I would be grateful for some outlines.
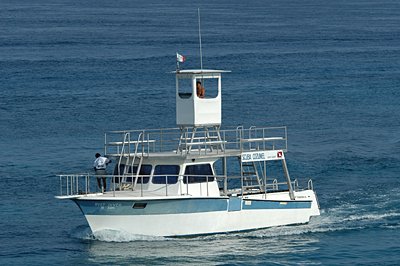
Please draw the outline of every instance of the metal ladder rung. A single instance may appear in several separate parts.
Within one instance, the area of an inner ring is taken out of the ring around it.
[[[242,175],[243,179],[243,188],[250,189],[256,189],[261,191],[262,189],[262,180],[260,180],[256,166],[254,162],[250,163],[245,163],[241,162]]]
[[[258,180],[256,179],[246,179],[243,181],[250,182],[258,182]]]

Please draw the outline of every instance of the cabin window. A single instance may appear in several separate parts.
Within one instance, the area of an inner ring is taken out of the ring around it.
[[[197,165],[190,165],[186,166],[184,179],[183,180],[185,184],[190,183],[196,183],[207,182],[207,176],[208,178],[208,182],[210,182],[214,181],[214,177],[212,171],[211,165],[209,164],[201,164]]]
[[[201,86],[204,90],[204,98],[210,98],[208,99],[216,98],[218,95],[218,78],[204,78],[198,77],[200,78],[197,78],[194,85],[195,87],[195,92],[197,92],[197,82],[201,82]],[[180,79],[178,80],[179,84],[179,89],[178,93],[180,98],[183,99],[188,99],[192,97],[192,90],[193,92],[192,85],[192,81],[191,79],[183,78],[185,79]]]
[[[143,176],[143,183],[148,183],[149,181],[149,177],[151,172],[152,166],[150,165],[142,165],[140,171],[139,176]],[[114,176],[114,181],[115,183],[119,183],[119,179],[118,175],[121,175],[120,179],[123,180],[122,174],[123,176],[126,164],[121,164],[119,167],[119,172],[118,169],[118,164],[116,164],[114,170],[113,174]],[[127,169],[125,175],[130,174],[132,173],[131,168],[131,166],[127,166]],[[132,178],[133,177],[129,176],[125,178],[125,182],[131,183],[132,182]],[[137,169],[137,166],[133,166],[133,173],[137,174],[136,173]],[[139,178],[137,183],[141,183],[142,178]]]
[[[142,183],[142,180],[141,176],[143,176],[143,183],[145,184],[149,182],[149,177],[151,173],[152,166],[150,165],[142,165],[139,172],[139,177],[137,183]],[[136,174],[138,167],[139,166],[135,165],[133,167],[133,173]],[[128,177],[130,176],[126,177],[126,182],[132,182],[132,177]],[[132,173],[131,168],[131,166],[128,166],[127,173],[130,174]]]
[[[192,95],[191,79],[179,79],[179,97],[183,99],[189,99]]]
[[[201,86],[204,90],[204,98],[216,98],[218,95],[218,79],[214,78],[206,78],[202,79],[198,78],[197,80],[196,78],[196,85],[197,87],[197,82],[201,82]]]
[[[177,183],[180,168],[179,165],[157,165],[154,170],[152,182],[155,184],[166,184],[166,179],[168,180],[168,184],[173,184]]]

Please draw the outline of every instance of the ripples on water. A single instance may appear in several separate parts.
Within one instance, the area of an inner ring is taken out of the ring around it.
[[[201,2],[196,3],[176,2],[99,1],[95,3],[67,1],[19,1],[0,2],[0,152],[3,165],[0,169],[1,182],[0,265],[65,265],[121,265],[144,264],[169,265],[193,264],[222,265],[338,265],[342,264],[373,265],[398,264],[400,215],[399,206],[400,131],[399,76],[400,7],[398,1],[365,1],[357,0],[328,2],[308,1]],[[181,68],[199,68],[197,7],[201,7],[202,19],[203,63],[206,68],[228,69],[233,71],[223,76],[223,125],[239,125],[288,126],[289,151],[286,155],[291,178],[312,178],[321,206],[321,216],[315,217],[306,225],[279,227],[242,233],[201,236],[193,238],[167,238],[132,235],[125,232],[105,231],[95,238],[76,205],[69,201],[55,200],[59,186],[56,174],[90,171],[93,155],[103,149],[103,131],[112,130],[175,127],[174,75],[164,73],[175,69],[175,52],[183,54],[187,59]]]

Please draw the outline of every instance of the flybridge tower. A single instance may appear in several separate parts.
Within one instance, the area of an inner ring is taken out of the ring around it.
[[[200,10],[198,7],[199,31],[200,54],[201,70],[186,70],[180,71],[179,66],[179,62],[184,62],[185,58],[177,53],[177,58],[178,68],[175,72],[171,72],[176,74],[176,122],[183,132],[186,128],[193,127],[193,136],[197,127],[203,127],[207,132],[207,127],[211,126],[218,130],[221,125],[221,73],[228,72],[231,71],[215,70],[203,70],[201,42],[200,17]],[[200,97],[197,94],[197,87],[199,82],[203,90],[204,87],[205,94]]]
[[[176,122],[179,127],[193,127],[193,128],[210,126],[217,127],[221,126],[221,73],[230,72],[231,71],[215,70],[181,70],[181,71],[172,72],[176,74]],[[197,96],[197,83],[200,82],[205,91],[204,99]]]

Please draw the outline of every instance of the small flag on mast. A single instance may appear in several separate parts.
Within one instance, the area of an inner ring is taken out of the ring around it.
[[[185,57],[184,56],[177,53],[177,61],[180,62],[184,62],[185,61]]]

